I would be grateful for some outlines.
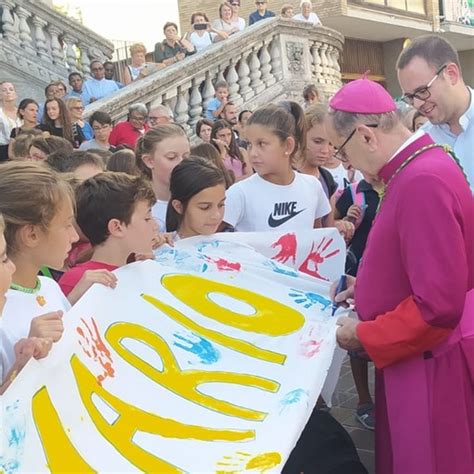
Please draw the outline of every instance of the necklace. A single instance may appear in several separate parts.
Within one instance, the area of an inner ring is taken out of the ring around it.
[[[453,159],[460,169],[464,176],[469,186],[469,182],[467,176],[465,173],[459,160],[456,156],[453,151],[448,145],[436,144],[429,144],[417,150],[411,155],[403,161],[386,183],[381,191],[378,193],[380,198],[376,213],[380,211],[381,206],[386,196],[387,191],[390,184],[396,175],[401,171],[411,162],[417,157],[421,154],[428,150],[435,148],[441,148]]]
[[[10,288],[21,292],[29,294],[33,294],[38,293],[41,289],[41,282],[39,278],[37,278],[36,283],[34,288],[30,288],[19,285],[20,284],[11,283]]]

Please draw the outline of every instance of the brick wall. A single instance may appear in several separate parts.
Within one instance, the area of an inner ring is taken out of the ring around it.
[[[218,0],[178,0],[178,5],[180,17],[180,28],[182,33],[189,31],[191,14],[196,11],[201,11],[207,14],[211,22],[215,19],[219,18],[218,11],[220,3]],[[323,18],[332,15],[340,14],[341,10],[346,4],[346,0],[317,0],[313,2],[313,11]],[[269,0],[267,8],[278,15],[282,5],[288,3],[294,6],[295,13],[300,13],[299,1]],[[250,13],[257,9],[253,0],[241,0],[240,16],[247,21]]]

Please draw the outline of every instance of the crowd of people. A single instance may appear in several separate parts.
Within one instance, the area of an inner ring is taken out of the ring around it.
[[[402,51],[396,66],[404,101],[411,109],[400,111],[384,87],[364,78],[346,84],[326,104],[312,83],[303,90],[302,104],[288,101],[265,105],[255,110],[239,109],[230,100],[226,82],[215,83],[215,97],[195,127],[199,142],[191,144],[183,128],[174,122],[172,110],[163,105],[149,109],[140,102],[129,107],[127,120],[114,125],[107,111],[95,111],[86,123],[82,118],[86,96],[92,102],[121,87],[105,71],[105,65],[96,60],[91,63],[92,79],[84,82],[78,72],[70,75],[71,92],[59,81],[45,89],[46,101],[41,105],[31,99],[17,100],[14,83],[1,83],[0,139],[3,162],[0,167],[0,309],[3,313],[0,377],[3,391],[30,357],[43,358],[63,333],[62,315],[95,283],[116,287],[115,269],[137,259],[149,258],[159,246],[197,235],[209,235],[219,231],[293,231],[336,226],[347,244],[347,288],[333,297],[338,304],[354,304],[360,320],[341,318],[336,338],[341,347],[348,350],[359,399],[356,416],[367,429],[376,429],[377,472],[387,474],[415,472],[465,474],[474,471],[474,353],[473,308],[467,310],[474,286],[474,127],[472,90],[464,83],[457,53],[448,42],[434,34],[418,38]],[[204,35],[212,43],[246,27],[238,16],[239,1],[220,5],[219,19],[211,23],[203,13],[192,15],[193,33],[179,40],[175,24],[165,24],[165,40],[155,46],[155,64],[163,68],[204,47]],[[294,451],[300,458],[290,460],[296,472],[313,472],[318,462],[310,453],[323,436],[308,432],[309,423]],[[135,46],[124,84],[129,84],[142,74],[145,50]],[[349,461],[328,473],[365,472],[353,449]],[[377,369],[377,397],[375,405],[368,387],[368,362],[372,359]],[[264,1],[256,0],[257,10],[249,17],[249,24],[271,15]],[[301,2],[304,21],[317,22],[306,2]],[[316,411],[324,409],[324,400],[320,400]],[[451,157],[445,144],[455,151]]]

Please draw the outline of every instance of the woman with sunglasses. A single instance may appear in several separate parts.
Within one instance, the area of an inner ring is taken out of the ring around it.
[[[81,98],[77,97],[72,97],[65,100],[65,103],[71,118],[73,133],[74,148],[79,148],[82,143],[89,140],[93,139],[93,131],[90,125],[82,119],[84,108]]]
[[[232,14],[231,21],[234,27],[235,27],[240,31],[241,31],[245,28],[246,24],[245,19],[239,16],[240,8],[240,0],[230,0],[230,4],[232,9]]]

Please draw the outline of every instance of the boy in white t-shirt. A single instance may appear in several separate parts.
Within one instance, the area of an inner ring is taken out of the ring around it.
[[[321,218],[331,211],[330,205],[320,183],[315,177],[294,172],[291,161],[298,151],[304,148],[305,132],[304,112],[296,102],[283,102],[277,105],[271,104],[262,107],[255,111],[247,123],[246,134],[249,144],[248,150],[250,162],[256,174],[230,187],[227,193],[224,222],[238,231],[297,230],[321,227]]]

